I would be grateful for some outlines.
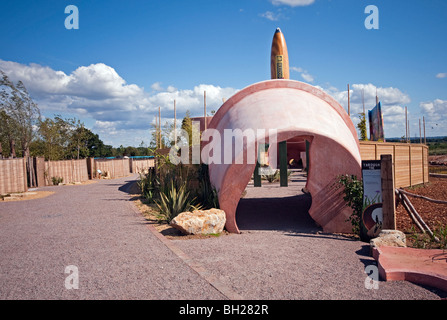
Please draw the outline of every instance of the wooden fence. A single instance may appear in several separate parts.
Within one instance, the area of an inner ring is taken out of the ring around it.
[[[384,154],[391,154],[393,159],[393,167],[395,183],[395,187],[398,188],[412,186],[427,183],[429,179],[428,160],[428,146],[421,144],[393,143],[375,142],[366,142],[360,141],[360,151],[362,160],[380,160],[380,156]]]
[[[37,174],[38,186],[42,186],[52,184],[52,177],[62,177],[64,183],[83,182],[97,177],[96,173],[99,168],[103,173],[107,172],[109,178],[116,178],[128,176],[132,173],[137,173],[154,166],[154,159],[91,159],[56,161],[46,162],[41,158],[36,158],[35,163]],[[427,183],[429,179],[428,160],[428,146],[421,144],[391,143],[375,142],[362,142],[360,144],[360,151],[362,160],[379,160],[381,155],[386,154],[391,154],[393,158],[393,167],[395,183],[396,188],[406,187],[421,184]],[[0,194],[5,194],[15,192],[23,192],[27,191],[27,187],[26,164],[23,158],[17,159],[8,159],[0,160]]]
[[[102,176],[107,177],[112,179],[116,178],[123,177],[130,175],[131,171],[130,170],[130,164],[129,159],[94,159],[94,172],[97,172],[98,169],[102,172]]]
[[[68,183],[83,182],[89,180],[88,172],[87,167],[87,163],[85,159],[79,160],[73,160],[51,161],[45,161],[45,169],[46,185],[52,185],[52,178],[62,178],[64,183]]]
[[[155,163],[154,158],[148,159],[137,159],[131,158],[130,160],[130,164],[131,168],[130,168],[132,173],[141,173],[147,171],[147,169],[155,166]]]
[[[39,187],[53,185],[52,178],[62,178],[64,183],[71,183],[84,182],[98,177],[96,173],[99,168],[103,173],[108,172],[108,178],[116,178],[128,176],[132,173],[140,173],[154,166],[154,159],[93,159],[93,158],[77,160],[46,161],[42,158],[34,158],[34,167],[36,171],[37,185]],[[28,189],[26,163],[24,158],[17,158],[15,159],[4,159],[0,160],[0,195],[17,192],[26,192]]]
[[[28,190],[27,185],[26,167],[26,163],[24,158],[18,158],[14,159],[8,159],[0,160],[0,195],[5,194],[17,192],[25,192]]]

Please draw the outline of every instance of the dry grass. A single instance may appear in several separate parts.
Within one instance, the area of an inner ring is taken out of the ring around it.
[[[155,227],[155,229],[169,239],[178,240],[198,239],[211,238],[230,234],[224,230],[220,235],[186,235],[177,229],[172,227],[164,221],[160,221],[158,218],[158,208],[153,204],[149,204],[145,202],[143,198],[136,182],[129,188],[129,192],[132,198],[131,199],[148,223]]]
[[[15,201],[23,201],[37,199],[44,198],[51,195],[55,193],[56,192],[46,191],[32,191],[34,192],[14,193],[8,194],[0,198],[0,201],[8,201],[6,202]]]

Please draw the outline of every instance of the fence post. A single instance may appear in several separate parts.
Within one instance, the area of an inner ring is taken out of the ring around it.
[[[288,180],[287,151],[287,141],[283,141],[278,144],[279,148],[279,159],[280,165],[279,163],[280,169],[280,186],[283,187],[287,187],[288,185]]]
[[[24,191],[27,192],[28,190],[27,173],[27,162],[26,158],[22,158],[23,160],[23,169],[24,185]]]
[[[393,173],[392,155],[381,155],[381,174],[382,196],[382,202],[383,224],[382,228],[387,229],[396,230],[395,209],[395,193]]]

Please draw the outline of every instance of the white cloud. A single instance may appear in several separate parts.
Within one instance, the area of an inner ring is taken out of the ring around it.
[[[293,71],[300,73],[301,76],[306,82],[313,83],[315,79],[312,75],[308,73],[309,72],[300,67],[291,67],[290,69]]]
[[[190,111],[192,116],[203,116],[203,96],[205,89],[207,96],[207,111],[216,110],[222,105],[222,98],[230,98],[237,90],[233,88],[222,88],[218,86],[203,84],[196,86],[192,89],[178,89],[173,86],[168,86],[165,90],[159,82],[155,82],[150,86],[154,92],[146,92],[143,88],[133,84],[129,84],[111,67],[101,63],[80,67],[68,75],[61,71],[57,71],[50,68],[36,64],[26,65],[14,62],[0,60],[0,69],[4,71],[12,81],[16,82],[21,79],[33,98],[38,104],[43,114],[51,115],[56,114],[74,114],[82,120],[91,119],[95,123],[93,130],[97,130],[104,142],[115,145],[130,143],[137,136],[139,140],[134,143],[140,144],[142,136],[148,136],[144,140],[148,143],[150,138],[151,121],[158,116],[158,106],[162,111],[162,117],[173,117],[173,101],[176,100],[177,112],[177,118],[181,120],[186,110]],[[133,132],[131,137],[127,132]]]
[[[155,91],[162,91],[163,89],[160,82],[156,82],[151,85],[151,89]]]
[[[436,99],[428,102],[424,102],[420,103],[420,107],[423,113],[427,115],[430,119],[435,121],[442,120],[447,120],[447,100]]]
[[[281,15],[279,13],[275,13],[270,11],[266,11],[265,13],[260,14],[260,16],[265,18],[271,21],[278,21]]]
[[[436,78],[442,79],[440,78],[446,78],[447,77],[447,73],[438,73],[436,76]]]
[[[128,85],[123,78],[121,78],[113,68],[102,63],[94,64],[87,66],[82,66],[78,68],[69,75],[61,71],[56,71],[48,67],[35,64],[25,65],[14,62],[0,60],[0,68],[13,80],[22,80],[25,84],[30,92],[58,95],[71,95],[93,99],[121,98],[140,94],[144,91],[136,85]]]
[[[270,2],[274,5],[287,5],[292,7],[301,6],[307,6],[312,4],[316,1],[314,0],[270,0]]]
[[[314,82],[314,77],[311,75],[307,73],[302,73],[301,75],[304,80],[311,83]]]
[[[177,91],[177,88],[176,88],[172,86],[168,86],[166,90],[166,91],[171,93]]]
[[[350,101],[351,113],[358,113],[363,111],[363,106],[362,91],[363,93],[365,106],[366,110],[371,109],[376,105],[376,91],[378,97],[382,104],[383,110],[385,113],[385,108],[389,108],[395,106],[404,106],[412,101],[409,96],[398,89],[393,87],[389,87],[385,88],[376,86],[370,83],[371,84],[356,84],[350,85]],[[335,88],[324,89],[343,105],[347,110],[348,100],[348,94],[347,90],[343,91],[339,91]]]
[[[422,113],[425,117],[427,136],[447,136],[447,100],[436,99],[432,101],[424,102],[420,103],[420,108]]]
[[[409,96],[398,89],[393,87],[377,87],[370,83],[368,84],[356,84],[350,85],[350,108],[351,118],[356,126],[358,122],[358,114],[363,112],[363,103],[365,106],[366,115],[368,110],[372,110],[376,104],[376,89],[377,91],[377,95],[381,103],[384,122],[385,137],[393,137],[402,136],[402,132],[405,132],[405,106],[409,104],[411,100]],[[348,111],[348,90],[341,91],[335,87],[323,88],[316,86],[325,91],[333,97]]]

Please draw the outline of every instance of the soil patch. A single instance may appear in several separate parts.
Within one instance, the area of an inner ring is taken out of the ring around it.
[[[5,195],[1,197],[0,196],[0,201],[8,201],[6,202],[14,201],[18,201],[31,200],[35,199],[44,198],[51,195],[55,193],[56,192],[46,191],[34,191],[30,192],[18,193],[13,193]]]
[[[447,227],[447,205],[434,203],[423,199],[407,196],[419,214],[433,232],[441,227]],[[429,177],[429,184],[412,187],[403,188],[405,191],[437,200],[442,200],[447,201],[447,179],[445,178]],[[400,202],[396,210],[396,225],[397,229],[402,231],[407,234],[422,234],[415,224],[414,224],[409,215]]]
[[[428,159],[430,165],[442,165],[447,166],[447,155],[431,155],[433,156],[429,156]]]

